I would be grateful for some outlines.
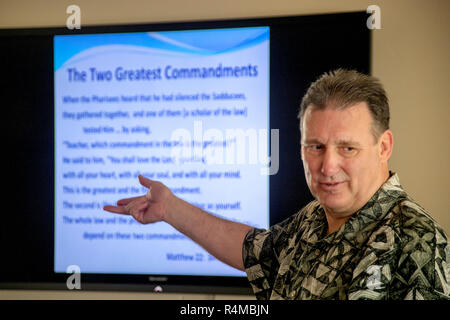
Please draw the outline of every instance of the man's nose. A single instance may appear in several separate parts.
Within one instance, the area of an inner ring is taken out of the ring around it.
[[[340,169],[339,160],[339,155],[332,150],[328,149],[326,149],[323,155],[323,157],[321,169],[321,173],[326,176],[331,177],[338,173]]]

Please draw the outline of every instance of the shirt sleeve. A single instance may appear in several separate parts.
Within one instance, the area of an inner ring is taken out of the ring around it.
[[[449,270],[450,264],[450,245],[444,232],[440,227],[433,226],[428,229],[408,226],[399,234],[395,232],[385,232],[387,239],[391,238],[394,243],[390,250],[382,251],[376,236],[371,242],[359,264],[355,269],[354,276],[349,292],[349,299],[377,300],[381,299],[398,300],[450,300]]]
[[[293,215],[282,222],[273,226],[266,230],[254,228],[249,231],[244,239],[243,248],[243,258],[245,270],[247,274],[248,279],[257,299],[270,299],[271,294],[278,271],[280,265],[279,258],[281,251],[286,247],[289,236],[289,227],[292,221],[298,215]]]

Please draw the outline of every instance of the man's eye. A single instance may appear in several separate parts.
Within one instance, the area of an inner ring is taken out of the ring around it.
[[[320,152],[323,148],[323,146],[321,145],[309,145],[305,148],[309,151],[312,152]]]
[[[356,153],[357,151],[357,149],[353,147],[344,147],[341,149],[344,154],[347,155],[352,155]]]

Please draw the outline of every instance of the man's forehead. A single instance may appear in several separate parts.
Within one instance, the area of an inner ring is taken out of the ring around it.
[[[310,114],[319,111],[334,111],[338,112],[353,111],[358,111],[370,114],[370,111],[368,105],[365,101],[356,102],[343,105],[333,100],[332,100],[321,106],[317,106],[313,104],[310,104],[305,111],[305,116],[307,112],[308,113]]]
[[[333,120],[337,120],[341,122],[347,121],[362,122],[372,122],[372,118],[368,107],[365,102],[360,102],[347,106],[343,107],[332,103],[327,105],[323,107],[318,107],[311,104],[306,110],[302,118],[304,124],[307,122],[322,120],[325,121]]]
[[[314,107],[307,109],[302,120],[302,141],[320,141],[323,143],[327,140],[332,139],[333,143],[344,144],[356,143],[372,135],[371,130],[372,120],[368,109],[366,103],[360,103],[344,108],[329,107],[321,108]]]

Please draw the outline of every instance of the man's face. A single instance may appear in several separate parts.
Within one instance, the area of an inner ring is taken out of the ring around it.
[[[362,102],[341,110],[331,107],[321,110],[317,109],[312,106],[307,109],[302,119],[302,157],[307,183],[312,193],[328,213],[332,213],[341,217],[349,216],[361,208],[373,195],[388,177],[387,160],[390,154],[386,156],[383,143],[384,134],[376,143],[372,131],[372,119],[366,103]]]

